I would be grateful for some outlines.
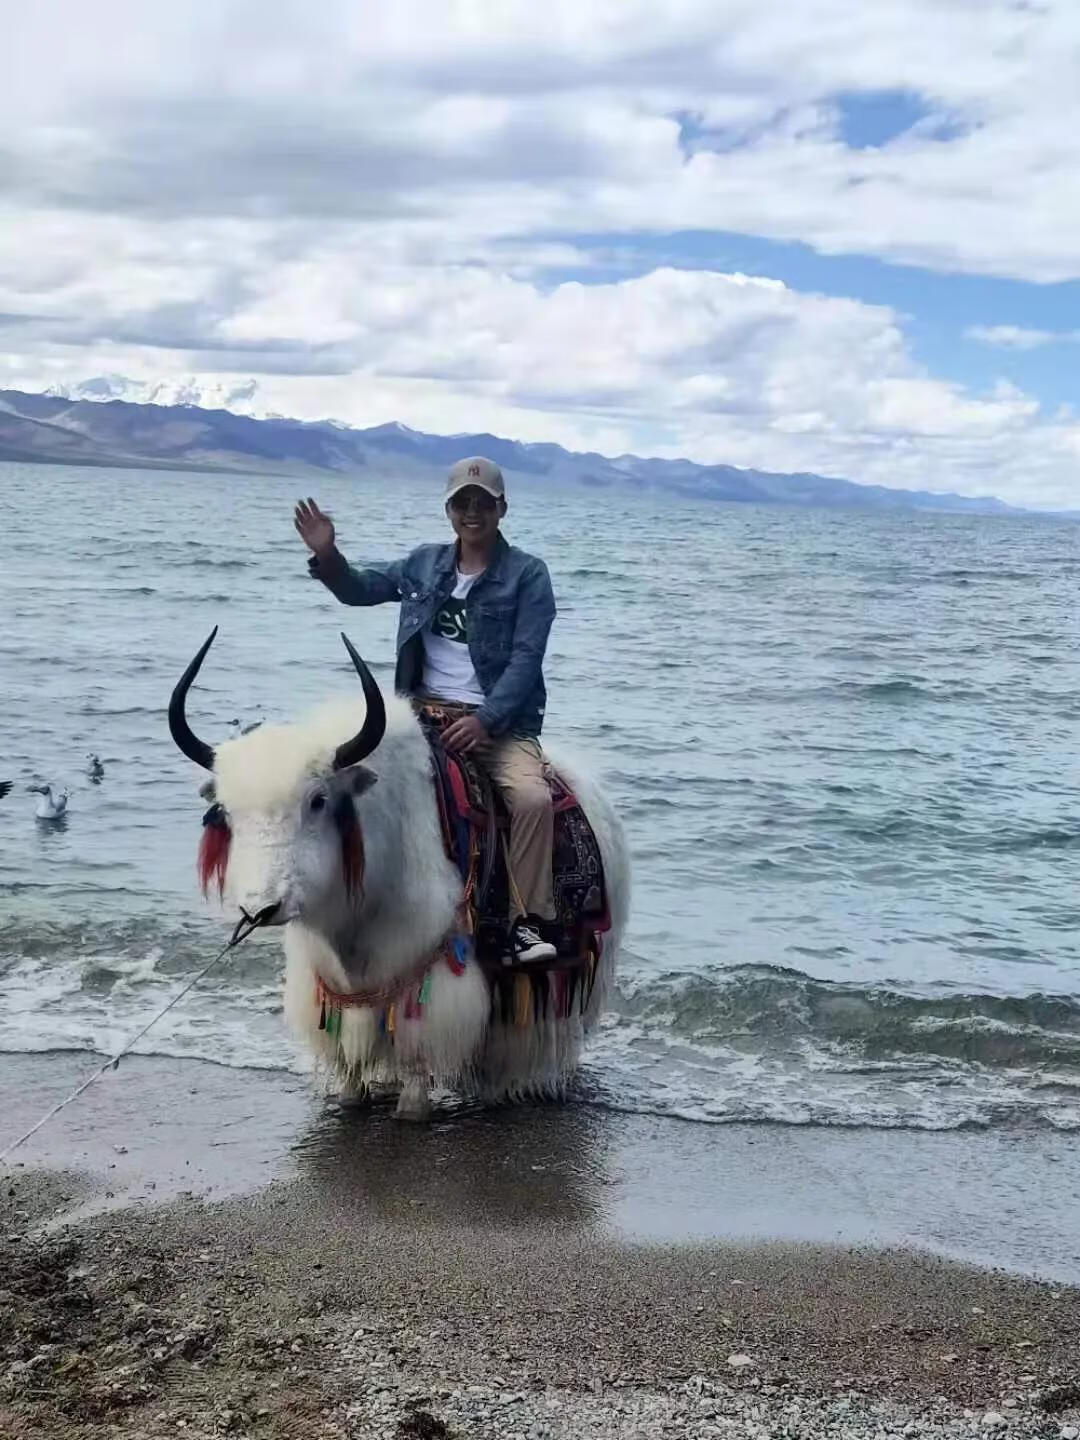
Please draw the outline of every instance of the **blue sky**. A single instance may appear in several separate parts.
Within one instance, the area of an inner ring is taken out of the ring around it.
[[[393,420],[440,433],[481,430],[609,453],[633,450],[774,470],[809,470],[879,484],[996,495],[1022,505],[1080,508],[1080,401],[1075,376],[1080,343],[1080,7],[1065,0],[883,0],[866,7],[839,0],[682,0],[667,9],[643,0],[507,0],[490,8],[463,1],[263,0],[254,25],[249,0],[163,10],[128,0],[56,0],[16,11],[0,66],[0,387],[192,401],[366,425]]]
[[[934,373],[977,390],[988,389],[1002,378],[1038,396],[1046,407],[1080,403],[1080,351],[1069,333],[1080,329],[1080,280],[1043,283],[887,262],[871,256],[824,253],[800,241],[780,241],[718,229],[661,233],[566,234],[565,239],[594,257],[588,267],[552,269],[551,278],[577,278],[587,283],[645,273],[660,263],[691,269],[724,269],[780,279],[795,290],[856,299],[890,307],[903,316],[914,355]],[[850,150],[884,149],[919,126],[943,145],[961,136],[968,127],[913,90],[894,90],[837,93],[824,99],[836,112],[836,131]],[[1027,349],[992,347],[967,332],[1001,326],[1071,337]],[[710,148],[717,138],[686,114],[679,116],[683,143],[689,149]]]
[[[922,125],[933,138],[946,142],[959,136],[967,128],[962,120],[939,112],[931,101],[912,90],[868,90],[860,92],[847,92],[830,97],[839,110],[839,130],[844,143],[854,149],[881,148],[898,139],[918,125]]]
[[[1043,283],[933,270],[866,257],[822,254],[805,244],[711,230],[665,234],[648,233],[566,234],[562,238],[591,256],[588,266],[553,266],[547,273],[548,284],[572,278],[588,283],[645,274],[661,263],[694,270],[721,270],[778,278],[795,290],[858,299],[868,304],[889,306],[903,316],[915,356],[935,374],[981,391],[1003,377],[1038,396],[1047,407],[1080,403],[1080,343],[1067,341],[1026,350],[1004,349],[968,337],[968,330],[980,327],[1005,326],[1060,334],[1080,329],[1080,281]]]

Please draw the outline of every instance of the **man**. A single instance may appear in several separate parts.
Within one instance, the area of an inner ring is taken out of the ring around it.
[[[504,479],[498,465],[480,456],[455,463],[447,480],[445,506],[457,542],[421,546],[402,560],[353,569],[336,548],[334,525],[311,498],[296,505],[294,527],[312,552],[308,568],[342,603],[365,606],[400,601],[396,687],[399,692],[449,704],[462,712],[442,734],[447,749],[475,753],[488,769],[511,814],[509,858],[513,912],[509,943],[511,959],[524,962],[555,958],[556,948],[544,939],[539,927],[554,918],[552,887],[553,810],[539,741],[546,701],[542,662],[556,609],[547,567],[542,561],[508,544],[499,528],[507,509]]]

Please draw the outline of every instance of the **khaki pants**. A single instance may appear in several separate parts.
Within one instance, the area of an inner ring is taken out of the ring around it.
[[[554,816],[551,795],[545,776],[546,763],[538,739],[509,736],[497,737],[476,754],[501,794],[510,815],[509,857],[511,923],[529,915],[548,921],[555,919],[552,870],[554,834]],[[476,707],[421,694],[413,697],[414,706],[419,710],[428,704],[438,708],[452,718],[474,712]]]
[[[483,762],[501,793],[510,814],[509,864],[512,921],[531,915],[543,920],[554,920],[552,865],[554,818],[551,795],[545,776],[545,760],[538,740],[508,736],[495,739],[482,755]]]

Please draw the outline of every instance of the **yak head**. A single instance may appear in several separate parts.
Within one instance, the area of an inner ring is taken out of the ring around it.
[[[213,888],[252,916],[260,913],[264,923],[284,924],[297,919],[326,930],[363,902],[364,850],[361,818],[362,796],[375,784],[376,776],[363,762],[382,740],[386,724],[384,702],[373,676],[346,636],[342,637],[362,684],[366,705],[359,730],[355,704],[330,706],[299,725],[264,725],[214,749],[194,735],[185,715],[186,696],[217,633],[216,627],[175,686],[169,706],[170,732],[182,753],[213,774],[201,792],[211,803],[204,817],[197,866],[204,892]]]

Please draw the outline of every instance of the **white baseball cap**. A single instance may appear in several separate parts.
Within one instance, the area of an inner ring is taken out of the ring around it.
[[[445,499],[448,501],[461,490],[474,486],[482,489],[497,500],[505,498],[505,484],[501,469],[492,461],[483,457],[469,457],[456,462],[448,474]]]

